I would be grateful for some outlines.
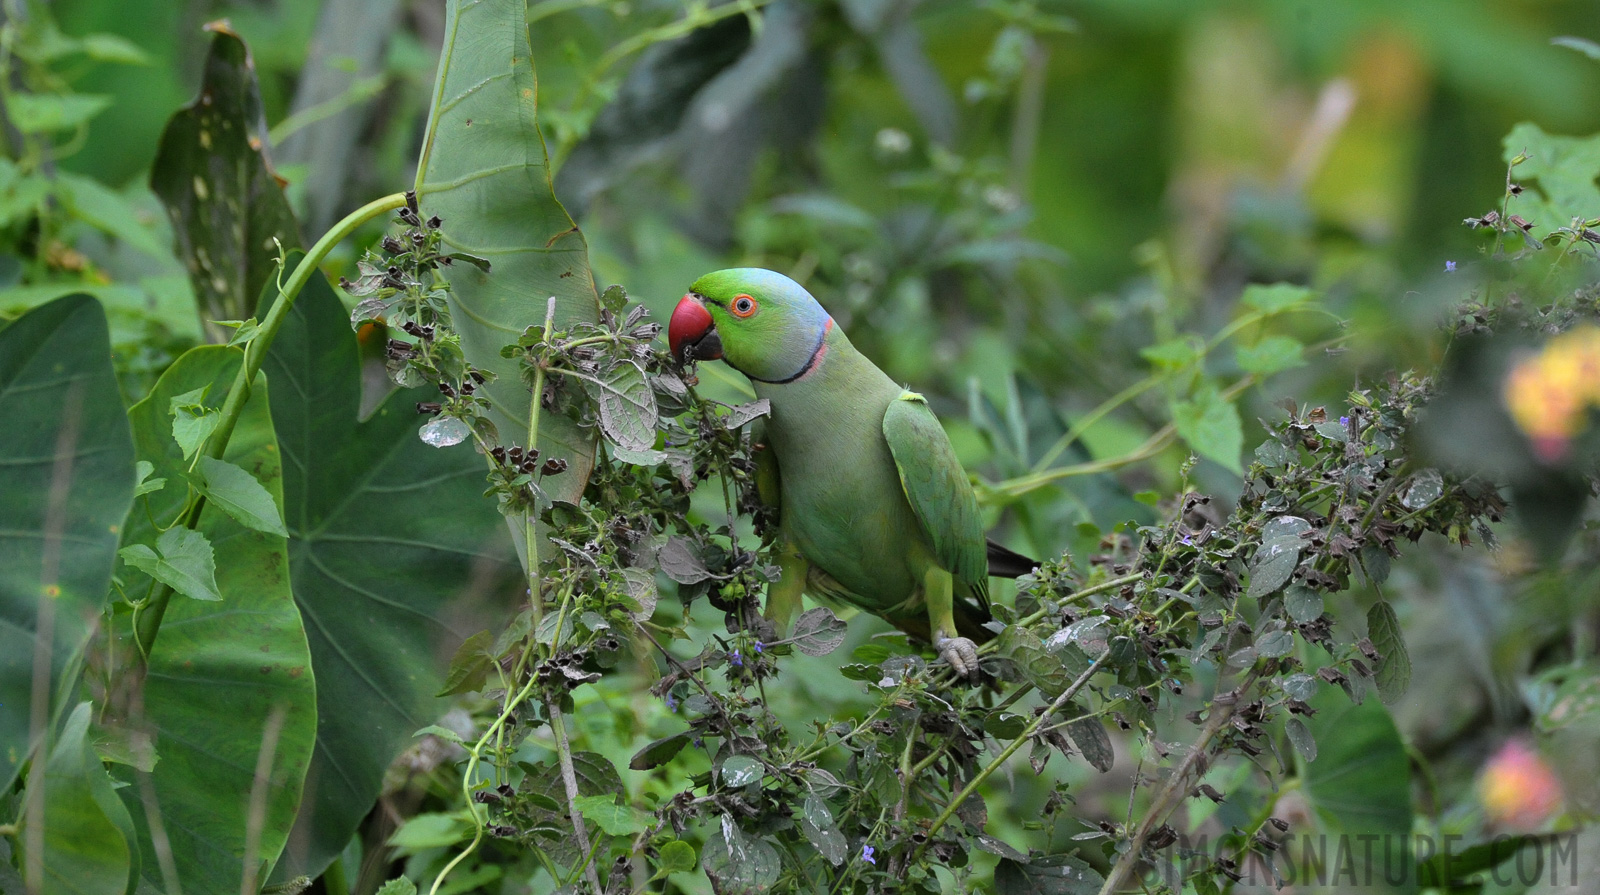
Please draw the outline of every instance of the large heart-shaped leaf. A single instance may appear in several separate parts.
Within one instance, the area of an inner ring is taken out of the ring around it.
[[[487,274],[470,264],[457,264],[450,272],[452,317],[468,361],[499,376],[486,390],[502,442],[509,444],[526,442],[531,396],[520,380],[516,361],[502,358],[499,352],[530,325],[543,325],[550,296],[556,299],[556,326],[597,319],[599,307],[583,237],[552,191],[545,143],[535,123],[536,86],[522,0],[450,0],[447,7],[446,36],[416,182],[424,216],[440,215],[446,239],[453,248],[488,260],[492,266]],[[569,472],[540,485],[555,499],[576,501],[593,466],[594,438],[566,418],[547,413],[540,418],[539,449],[547,456],[567,459]]]
[[[172,597],[150,656],[142,697],[126,708],[132,725],[147,725],[160,758],[147,782],[135,780],[132,769],[122,768],[128,798],[153,801],[184,892],[238,892],[247,871],[258,886],[280,853],[297,810],[316,735],[316,695],[305,633],[289,588],[287,541],[281,536],[245,527],[221,508],[207,504],[197,529],[213,545],[220,602]],[[182,451],[172,434],[172,398],[203,388],[208,406],[219,406],[237,374],[243,352],[223,346],[204,346],[187,352],[160,378],[150,395],[129,410],[139,458],[154,464],[153,478],[166,478],[166,487],[145,496],[128,519],[128,543],[155,543],[151,517],[167,525],[180,514],[186,489]],[[282,468],[269,412],[267,383],[258,379],[230,440],[224,459],[253,475],[277,503],[282,503]],[[148,829],[141,830],[144,878],[164,884]],[[145,593],[143,575],[124,566],[123,578],[132,593]],[[146,805],[132,812],[142,828],[147,826]],[[264,752],[269,757],[263,779],[255,777]],[[252,803],[259,803],[261,814],[252,820]]]
[[[28,749],[31,735],[41,734],[106,600],[116,553],[119,529],[131,503],[135,477],[133,445],[112,366],[106,318],[98,302],[84,294],[59,298],[24,315],[0,332],[0,419],[5,419],[6,433],[0,440],[0,571],[0,706],[0,791],[7,791]],[[48,662],[49,681],[34,681],[35,661]],[[44,702],[34,706],[35,692]]]
[[[215,32],[197,99],[173,115],[164,131],[150,177],[151,189],[162,199],[172,220],[177,253],[185,262],[204,318],[214,341],[224,341],[228,332],[211,325],[214,320],[246,318],[254,312],[258,295],[275,274],[280,242],[284,250],[299,247],[298,230],[290,208],[267,156],[266,129],[253,63],[246,45],[223,24],[207,26]]]
[[[394,393],[368,420],[358,423],[361,383],[357,341],[342,306],[326,281],[315,275],[302,292],[270,348],[264,368],[273,385],[271,409],[285,463],[286,522],[291,533],[291,573],[310,641],[321,709],[316,752],[303,809],[279,878],[319,874],[342,849],[377,797],[385,770],[420,728],[436,721],[445,702],[433,696],[442,688],[446,665],[461,638],[444,623],[453,600],[501,563],[509,573],[509,555],[489,556],[484,549],[505,542],[494,502],[482,496],[485,462],[466,445],[438,450],[420,441],[414,404],[431,396],[426,388]]]

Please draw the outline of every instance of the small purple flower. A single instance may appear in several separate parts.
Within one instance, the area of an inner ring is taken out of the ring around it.
[[[1447,260],[1445,263],[1445,272],[1455,272],[1457,268],[1456,267],[1456,262],[1452,260]]]
[[[730,652],[728,656],[730,663],[731,664],[736,667],[743,667],[743,660],[739,650],[737,649]]]
[[[671,693],[667,693],[664,698],[666,706],[671,712],[676,712],[678,707],[678,701]]]
[[[760,641],[756,641],[754,644],[754,651],[757,655],[764,653],[764,644]]]
[[[703,742],[702,738],[697,736],[693,740],[693,745],[697,748],[703,748]]]
[[[869,845],[863,845],[862,855],[862,859],[868,863],[876,865],[874,846]]]
[[[1349,426],[1349,416],[1340,416],[1340,424],[1344,426]]]

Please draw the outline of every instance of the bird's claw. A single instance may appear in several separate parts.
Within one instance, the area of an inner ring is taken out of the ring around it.
[[[964,637],[946,637],[941,634],[935,638],[934,645],[941,657],[960,677],[971,680],[977,677],[979,670],[979,659],[975,643],[971,639]]]

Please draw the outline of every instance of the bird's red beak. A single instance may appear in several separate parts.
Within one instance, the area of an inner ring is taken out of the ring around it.
[[[712,317],[698,297],[691,293],[681,299],[671,316],[668,327],[669,347],[673,357],[681,364],[697,360],[711,360],[722,358],[722,345]]]

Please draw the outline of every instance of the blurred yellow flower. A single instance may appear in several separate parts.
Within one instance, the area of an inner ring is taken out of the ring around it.
[[[1561,786],[1554,772],[1533,747],[1521,739],[1511,739],[1487,761],[1479,779],[1478,792],[1487,815],[1497,825],[1518,829],[1534,829],[1555,814],[1562,801]]]
[[[1570,440],[1582,430],[1589,410],[1600,407],[1600,327],[1585,325],[1551,339],[1541,351],[1518,362],[1507,374],[1503,390],[1503,399],[1515,423],[1527,435],[1539,459],[1549,462],[1560,460],[1566,453]]]

